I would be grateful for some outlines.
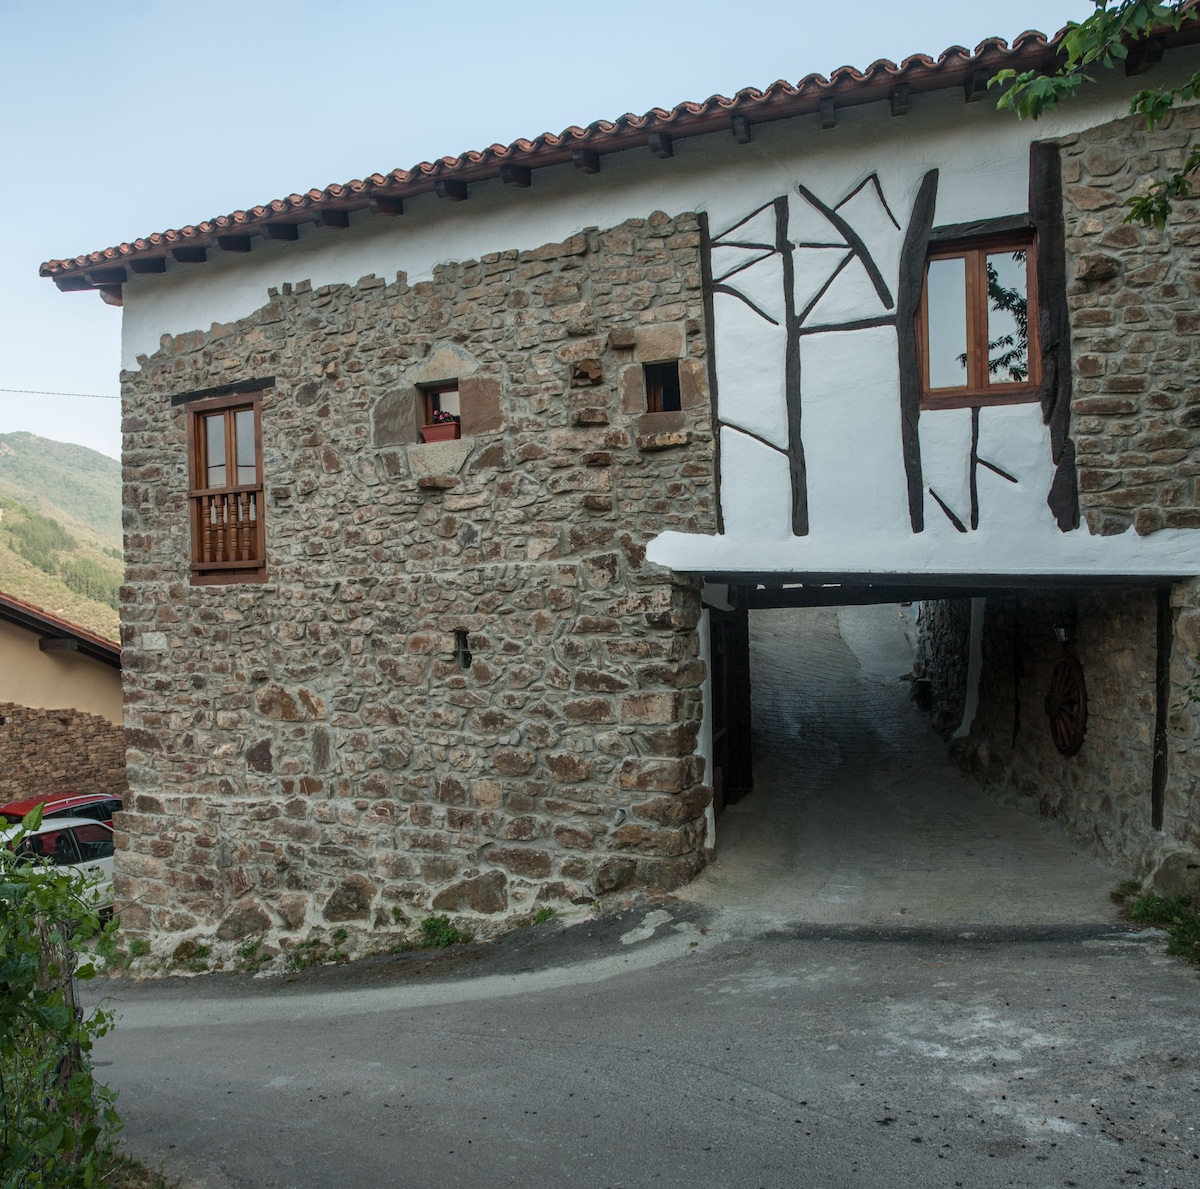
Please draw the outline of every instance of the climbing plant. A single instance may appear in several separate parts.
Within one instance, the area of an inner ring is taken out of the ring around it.
[[[1001,70],[989,82],[989,86],[1006,87],[998,104],[1022,118],[1035,118],[1075,95],[1084,83],[1093,80],[1093,69],[1109,69],[1128,58],[1130,51],[1156,34],[1199,20],[1195,0],[1170,0],[1165,4],[1152,0],[1093,0],[1095,11],[1082,22],[1070,22],[1059,44],[1061,63],[1056,72]],[[1163,229],[1176,201],[1191,197],[1200,163],[1200,148],[1194,148],[1172,174],[1155,179],[1143,192],[1126,200],[1126,220]],[[1193,101],[1200,95],[1200,71],[1176,87],[1152,87],[1139,90],[1130,101],[1130,113],[1143,115],[1152,130],[1177,104]]]

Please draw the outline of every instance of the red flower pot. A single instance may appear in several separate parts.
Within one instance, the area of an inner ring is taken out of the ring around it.
[[[460,438],[460,424],[457,422],[428,423],[421,427],[421,434],[425,443],[454,440]]]

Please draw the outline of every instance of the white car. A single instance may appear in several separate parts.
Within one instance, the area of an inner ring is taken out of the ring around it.
[[[81,868],[96,889],[99,906],[111,909],[113,898],[114,833],[112,827],[103,822],[84,818],[56,817],[42,822],[36,830],[26,833],[15,845],[19,855],[58,866]],[[0,844],[12,848],[20,829],[14,825],[0,830]]]

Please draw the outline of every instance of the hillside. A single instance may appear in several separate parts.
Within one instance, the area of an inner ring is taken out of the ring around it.
[[[56,442],[26,433],[0,434],[0,589],[113,640],[119,636],[118,592],[122,579],[120,512],[120,463],[85,447]]]
[[[103,546],[121,548],[121,470],[119,462],[87,447],[45,439],[29,433],[0,434],[0,495],[10,496],[34,511],[59,520],[85,526]]]

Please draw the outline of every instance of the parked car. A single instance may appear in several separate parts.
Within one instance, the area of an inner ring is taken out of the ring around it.
[[[10,823],[15,824],[20,822],[24,816],[39,804],[43,805],[43,819],[68,816],[89,819],[103,822],[111,828],[113,824],[113,814],[123,809],[120,798],[94,793],[79,793],[73,790],[62,790],[24,797],[0,806],[0,815]]]
[[[19,825],[0,828],[0,844],[16,850],[18,855],[32,861],[82,869],[97,889],[100,908],[110,908],[113,901],[113,872],[114,838],[112,827],[97,820],[75,817],[55,817],[22,836]]]

